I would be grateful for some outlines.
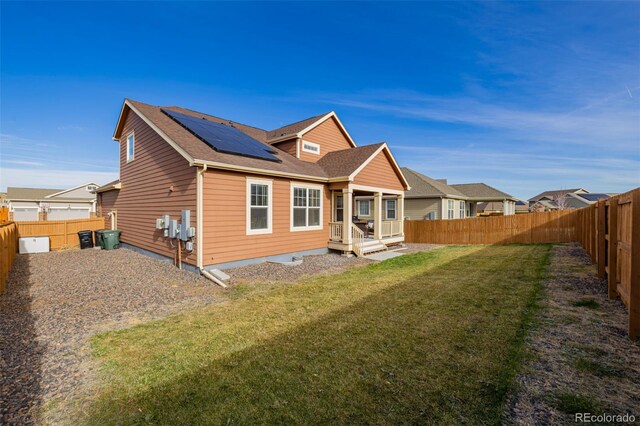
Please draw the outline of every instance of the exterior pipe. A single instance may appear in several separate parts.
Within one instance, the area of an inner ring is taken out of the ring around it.
[[[212,281],[216,284],[224,288],[228,288],[228,287],[224,282],[220,280],[204,269],[200,267],[200,273],[208,279]]]

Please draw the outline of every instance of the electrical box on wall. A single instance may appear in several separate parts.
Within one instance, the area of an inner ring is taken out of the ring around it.
[[[190,210],[182,210],[181,213],[181,223],[180,228],[179,239],[183,241],[187,241],[189,239],[188,234],[188,228],[190,228]]]
[[[179,227],[178,226],[177,220],[171,220],[169,221],[168,236],[170,238],[177,238],[178,230]]]
[[[164,223],[162,218],[158,218],[160,219],[156,219],[156,227],[154,227],[158,230],[160,230],[164,229]]]

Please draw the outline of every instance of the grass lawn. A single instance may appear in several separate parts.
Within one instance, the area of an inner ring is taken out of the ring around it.
[[[167,319],[96,336],[92,347],[102,366],[102,385],[95,399],[83,405],[83,422],[97,424],[157,423],[162,424],[349,423],[500,423],[505,394],[509,391],[520,359],[523,335],[531,321],[542,277],[549,260],[550,246],[544,245],[450,247],[401,257],[332,276],[315,277],[295,284],[268,288],[241,286],[234,289],[229,303],[187,312]]]

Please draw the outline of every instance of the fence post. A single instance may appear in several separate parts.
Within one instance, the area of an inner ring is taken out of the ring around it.
[[[609,199],[608,222],[608,285],[608,295],[610,299],[615,299],[617,296],[617,285],[618,279],[617,274],[618,226],[618,201],[616,197]]]
[[[629,337],[633,340],[640,338],[640,190],[636,190],[632,192],[631,217],[631,256],[629,292]]]
[[[606,242],[606,201],[603,199],[598,201],[597,220],[597,269],[599,278],[605,279],[606,275]]]

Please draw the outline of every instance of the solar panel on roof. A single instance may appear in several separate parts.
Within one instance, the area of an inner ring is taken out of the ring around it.
[[[162,112],[171,118],[191,133],[206,143],[218,152],[226,153],[277,162],[282,161],[274,155],[275,151],[271,148],[263,144],[232,126],[218,123],[210,121],[204,118],[199,118],[169,110],[161,109]]]
[[[586,193],[582,194],[577,194],[577,195],[590,201],[597,201],[604,198],[608,198],[610,197],[606,194],[597,194],[589,193]]]

